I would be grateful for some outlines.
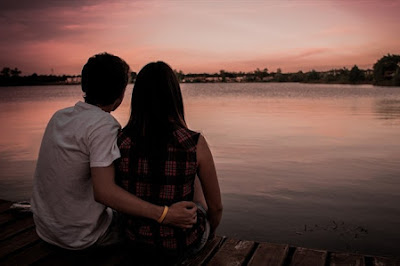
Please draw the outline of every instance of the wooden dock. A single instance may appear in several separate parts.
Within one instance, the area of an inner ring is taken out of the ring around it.
[[[150,265],[145,263],[141,264],[133,263],[132,250],[127,250],[120,246],[82,251],[68,251],[50,245],[41,240],[36,233],[31,213],[16,212],[8,208],[13,204],[8,201],[0,200],[0,265]],[[205,248],[195,257],[182,263],[185,265],[209,265],[213,266],[234,265],[304,265],[308,266],[345,265],[369,266],[400,265],[400,259],[369,256],[365,255],[333,252],[296,247],[286,245],[240,240],[218,236],[207,244]]]

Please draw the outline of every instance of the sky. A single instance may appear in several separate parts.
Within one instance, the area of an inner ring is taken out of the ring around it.
[[[130,65],[132,71],[138,72],[147,62],[161,60],[167,62],[173,68],[188,73],[213,73],[221,71],[250,71],[267,68],[271,73],[281,67],[282,73],[314,70],[320,71],[356,65],[363,69],[371,68],[378,59],[387,54],[400,54],[400,0],[278,0],[213,0],[112,0],[0,0],[0,67],[20,68],[22,75],[39,74],[80,74],[82,67],[90,56],[105,51],[121,57]]]

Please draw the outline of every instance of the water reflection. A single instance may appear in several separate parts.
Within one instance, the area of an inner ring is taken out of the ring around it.
[[[398,99],[382,99],[376,101],[376,113],[378,118],[381,119],[400,119],[400,100]]]
[[[300,235],[295,234],[306,225],[328,225],[332,220],[343,221],[346,225],[367,228],[370,232],[360,241],[351,241],[352,248],[363,253],[399,254],[400,198],[398,191],[400,184],[400,141],[398,132],[400,128],[400,88],[388,88],[368,86],[252,83],[248,84],[182,84],[187,122],[192,129],[200,131],[206,136],[214,155],[222,190],[225,210],[220,233],[240,238],[291,244],[324,249],[346,250],[345,244],[336,236],[324,231]],[[79,86],[51,86],[43,88],[33,87],[0,88],[0,123],[4,126],[0,133],[0,199],[21,200],[29,198],[33,173],[40,143],[47,121],[56,110],[75,104],[82,96]],[[124,102],[113,114],[123,126],[128,121],[132,86],[129,85]],[[392,123],[382,123],[383,119]]]

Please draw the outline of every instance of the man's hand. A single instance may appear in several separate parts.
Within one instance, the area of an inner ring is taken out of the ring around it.
[[[169,210],[163,222],[163,224],[171,225],[174,226],[179,227],[184,229],[193,227],[193,226],[197,221],[197,208],[196,204],[192,202],[182,201],[183,202],[178,202],[174,204],[169,207]]]

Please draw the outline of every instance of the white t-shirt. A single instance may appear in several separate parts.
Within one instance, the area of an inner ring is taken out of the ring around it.
[[[41,145],[35,173],[31,203],[38,235],[47,242],[69,249],[83,249],[95,243],[98,239],[108,228],[112,219],[112,210],[94,200],[92,180],[89,167],[106,167],[112,164],[114,160],[121,156],[117,144],[117,136],[120,125],[113,116],[96,106],[79,101],[75,106],[61,110],[55,113],[49,122],[45,131]]]

